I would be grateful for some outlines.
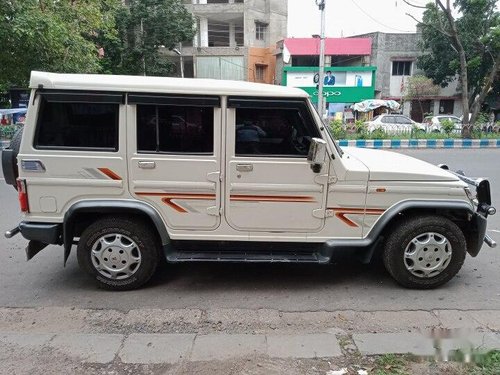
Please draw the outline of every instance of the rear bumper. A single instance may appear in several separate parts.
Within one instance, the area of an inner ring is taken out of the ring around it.
[[[23,237],[28,240],[33,241],[37,241],[46,244],[62,244],[62,224],[58,223],[46,223],[24,222],[24,221],[19,224],[19,229]]]

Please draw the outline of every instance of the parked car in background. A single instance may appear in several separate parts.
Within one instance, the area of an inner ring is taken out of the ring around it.
[[[439,115],[435,116],[425,116],[423,123],[426,127],[427,132],[432,132],[439,133],[444,132],[442,127],[442,123],[447,120],[453,122],[455,126],[454,132],[461,132],[462,126],[462,120],[456,116],[448,115]]]
[[[377,129],[381,129],[389,133],[409,133],[413,131],[426,131],[425,126],[412,120],[408,117],[400,114],[383,114],[375,117],[370,121],[365,123],[369,132],[373,132]]]

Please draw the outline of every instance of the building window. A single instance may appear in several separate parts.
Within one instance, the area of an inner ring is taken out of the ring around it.
[[[255,23],[256,27],[256,40],[259,40],[264,41],[265,39],[265,35],[267,31],[267,24],[261,23],[262,22],[257,22]]]
[[[256,65],[255,68],[255,80],[258,81],[265,81],[266,69],[267,67],[264,65]]]
[[[410,76],[411,74],[411,70],[412,62],[410,61],[393,61],[392,64],[392,75],[395,76]]]
[[[213,108],[204,107],[180,106],[137,105],[137,148],[139,153],[170,153],[213,154],[213,131],[214,127],[213,114]]]
[[[439,114],[453,114],[454,110],[454,100],[440,100],[439,110]]]

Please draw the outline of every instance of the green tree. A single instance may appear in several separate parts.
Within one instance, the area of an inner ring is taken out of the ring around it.
[[[194,19],[184,6],[180,0],[129,0],[129,8],[117,12],[115,21],[119,36],[119,40],[111,40],[111,43],[107,43],[106,55],[103,63],[108,71],[121,74],[168,75],[172,70],[172,64],[162,56],[162,49],[174,49],[180,42],[191,40],[195,35]]]
[[[27,86],[31,70],[46,70],[56,72],[96,73],[101,71],[101,64],[99,56],[97,43],[98,39],[106,39],[110,40],[117,37],[114,21],[114,13],[121,5],[120,0],[62,0],[58,1],[38,0],[0,0],[0,44],[2,48],[2,62],[0,66],[0,86]]]
[[[427,4],[423,19],[419,23],[422,28],[422,40],[421,47],[424,53],[418,60],[418,65],[435,83],[445,87],[458,75],[461,92],[461,99],[464,116],[463,121],[464,125],[463,136],[470,137],[471,131],[469,124],[474,124],[482,105],[498,74],[500,66],[500,17],[497,7],[497,0],[452,0],[436,0]],[[472,113],[470,120],[467,113]],[[408,4],[413,5],[410,1],[405,0]]]

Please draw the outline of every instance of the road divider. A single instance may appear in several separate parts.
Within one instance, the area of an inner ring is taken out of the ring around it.
[[[345,147],[375,148],[376,149],[424,149],[469,148],[500,148],[500,139],[389,139],[377,140],[373,139],[359,140],[349,140],[343,139],[339,141],[340,146]]]

